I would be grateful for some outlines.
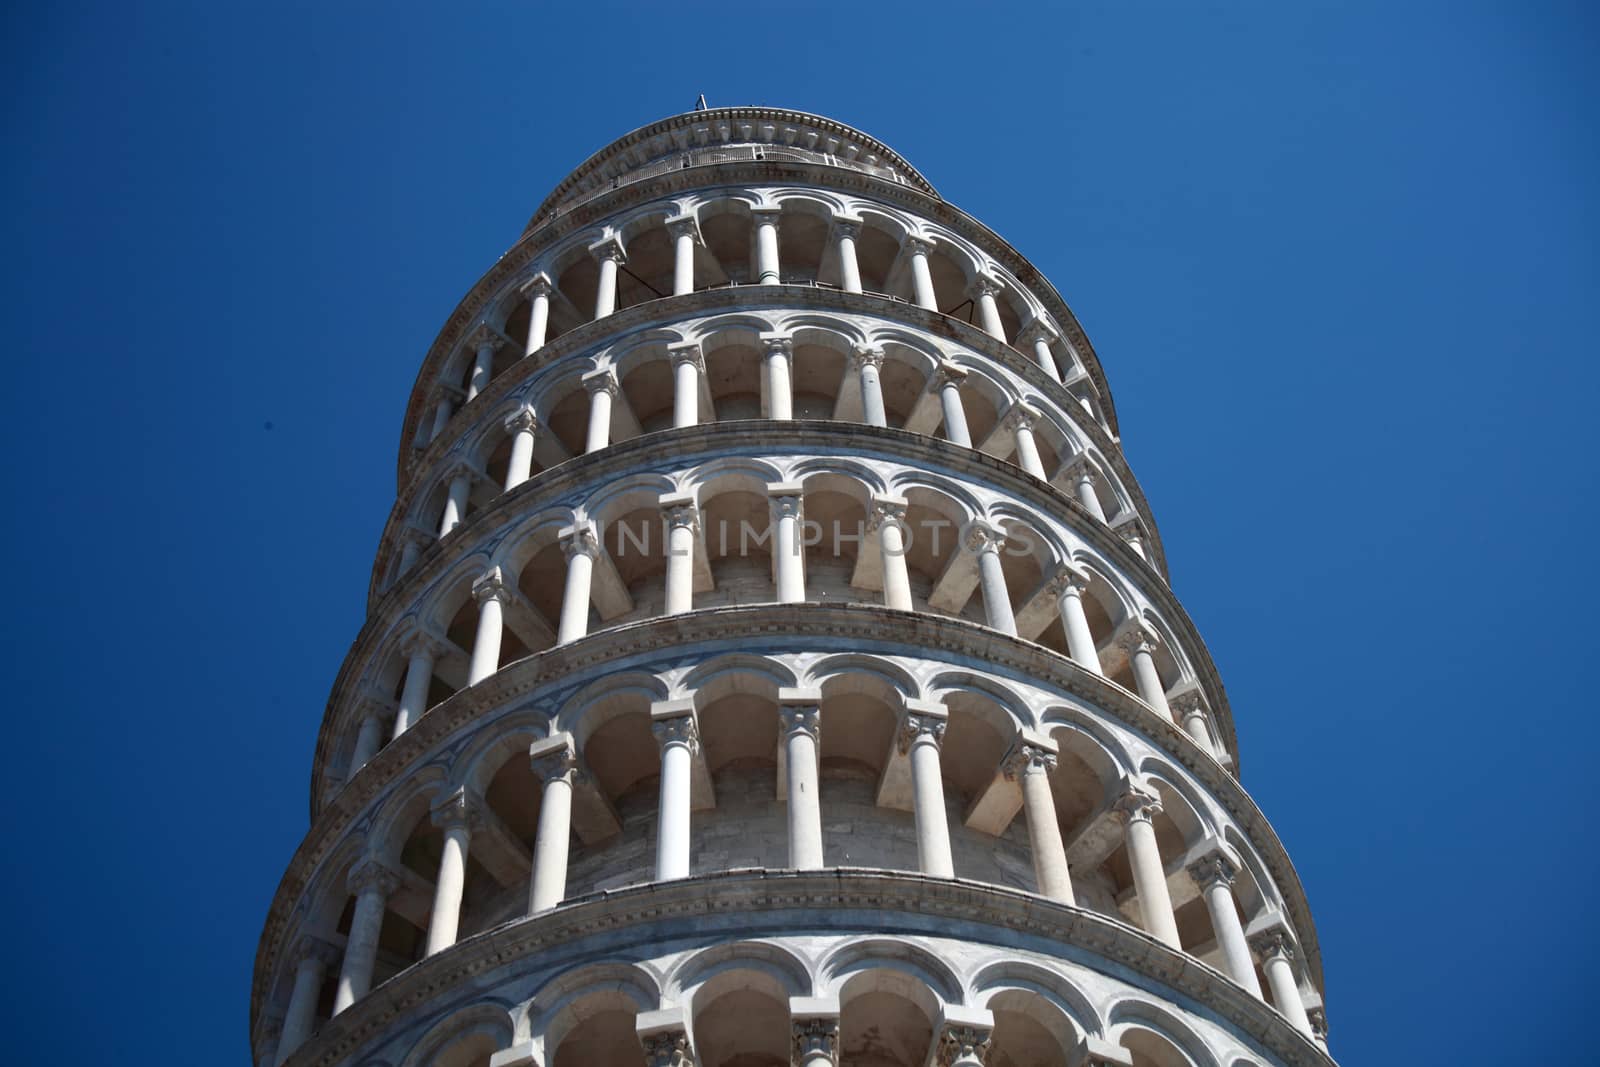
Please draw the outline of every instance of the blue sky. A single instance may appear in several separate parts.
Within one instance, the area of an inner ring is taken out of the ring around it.
[[[1091,333],[1113,387],[1127,453],[1156,511],[1178,593],[1209,642],[1235,707],[1245,783],[1277,828],[1306,883],[1324,949],[1333,1050],[1348,1063],[1488,1064],[1542,1058],[1590,1042],[1596,850],[1588,809],[1597,724],[1593,687],[1597,228],[1595,16],[1582,4],[1446,3],[915,5],[62,4],[9,6],[3,18],[8,388],[5,546],[17,561],[5,620],[13,771],[4,986],[12,1061],[181,1065],[247,1061],[247,986],[259,927],[286,860],[306,827],[309,762],[327,691],[362,617],[368,566],[391,501],[402,408],[422,355],[460,296],[514,239],[546,191],[596,147],[695,101],[784,105],[836,117],[884,139],[1050,276]]]

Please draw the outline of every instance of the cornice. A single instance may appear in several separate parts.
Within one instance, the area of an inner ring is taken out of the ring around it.
[[[592,154],[565,177],[536,209],[524,231],[530,231],[544,218],[566,204],[571,193],[604,164],[657,137],[680,130],[727,121],[771,122],[805,126],[853,140],[885,161],[885,168],[900,173],[909,183],[936,198],[936,190],[909,162],[885,144],[860,130],[833,119],[795,110],[764,107],[721,107],[677,114],[633,130]],[[726,144],[760,144],[765,142],[738,140]],[[692,146],[696,149],[724,147],[718,145]]]
[[[917,212],[963,233],[1001,263],[1042,302],[1078,352],[1097,391],[1106,418],[1114,435],[1119,431],[1114,402],[1098,357],[1082,326],[1053,285],[1020,252],[973,217],[946,202],[900,185],[855,172],[769,160],[722,164],[666,173],[596,197],[526,233],[472,286],[445,323],[429,349],[412,390],[401,438],[400,476],[403,481],[406,454],[430,383],[464,334],[477,326],[489,298],[530,269],[543,247],[629,207],[687,191],[733,185],[794,184],[819,186],[859,193]],[[911,304],[884,301],[897,308],[922,311]],[[755,300],[743,285],[730,291],[745,293],[743,300]],[[954,324],[960,322],[947,316],[924,312]],[[656,300],[635,307],[658,307]]]
[[[313,825],[286,868],[262,933],[257,979],[264,982],[295,907],[315,871],[386,787],[413,772],[443,741],[481,718],[486,711],[532,698],[547,681],[664,652],[680,653],[698,642],[726,641],[757,634],[784,639],[784,647],[847,645],[921,654],[937,651],[982,661],[1064,691],[1143,734],[1189,772],[1233,817],[1242,833],[1254,844],[1284,901],[1317,987],[1322,987],[1320,950],[1304,887],[1284,847],[1259,807],[1237,781],[1181,729],[1120,686],[1047,649],[961,619],[906,613],[870,605],[765,604],[711,609],[624,625],[527,657],[436,705],[376,756],[314,816]],[[330,746],[332,722],[326,720],[318,745],[318,767]]]
[[[723,872],[596,893],[539,916],[513,921],[467,939],[406,969],[330,1021],[286,1062],[286,1067],[336,1067],[419,1014],[443,994],[483,989],[527,972],[528,962],[555,950],[570,958],[585,953],[585,938],[607,941],[615,931],[648,927],[652,944],[697,937],[710,921],[747,939],[808,932],[869,932],[878,936],[953,938],[1005,948],[1015,946],[1089,965],[1083,958],[1112,965],[1104,969],[1124,981],[1166,993],[1174,1002],[1202,1007],[1287,1067],[1330,1067],[1332,1059],[1282,1015],[1208,965],[1133,928],[1092,912],[1002,887],[881,870],[840,868],[823,871],[747,871]],[[602,943],[587,950],[597,960],[617,954]],[[852,920],[851,912],[868,913],[871,922]],[[252,1000],[252,1019],[259,1013],[260,991]]]

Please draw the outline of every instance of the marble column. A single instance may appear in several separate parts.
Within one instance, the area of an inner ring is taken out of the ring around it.
[[[469,343],[475,348],[475,358],[470,374],[466,391],[466,399],[469,403],[489,385],[493,371],[493,356],[502,342],[501,336],[487,324],[480,324],[472,335]]]
[[[1165,688],[1154,660],[1153,653],[1159,642],[1157,635],[1142,624],[1135,624],[1118,638],[1118,644],[1127,652],[1138,695],[1153,709],[1170,719],[1172,714],[1165,695]]]
[[[593,570],[596,559],[601,551],[595,526],[583,525],[562,529],[560,538],[567,565],[565,583],[556,638],[556,645],[568,643],[586,635],[590,608]]]
[[[595,302],[594,319],[598,320],[609,316],[615,311],[618,297],[618,275],[620,265],[626,261],[626,255],[619,238],[613,235],[588,247],[590,252],[596,259],[598,266],[598,276]]]
[[[435,407],[431,430],[428,439],[430,443],[439,438],[446,428],[453,413],[453,406],[451,398],[447,390],[441,388]]]
[[[1144,535],[1137,521],[1129,521],[1117,527],[1116,531],[1123,540],[1141,559],[1148,559],[1144,541]]]
[[[360,723],[358,734],[350,764],[350,776],[352,777],[364,767],[380,751],[382,744],[383,710],[379,704],[369,702]]]
[[[1271,993],[1274,1007],[1308,1037],[1315,1037],[1298,987],[1293,966],[1294,945],[1287,932],[1281,928],[1273,928],[1254,935],[1249,940],[1250,947],[1261,962]]]
[[[1070,658],[1081,666],[1103,676],[1103,671],[1096,646],[1088,622],[1083,600],[1090,581],[1089,574],[1064,566],[1051,580],[1049,591],[1056,597]]]
[[[301,939],[296,948],[297,961],[294,980],[278,1046],[276,1064],[282,1064],[310,1037],[315,1023],[317,1009],[326,975],[339,958],[339,948],[318,938],[308,936]]]
[[[909,259],[912,273],[914,301],[917,305],[925,309],[937,311],[938,307],[928,258],[933,248],[932,240],[924,237],[908,236],[905,240],[904,246]]]
[[[408,660],[405,679],[393,727],[393,737],[398,738],[419,717],[428,710],[429,694],[436,659],[443,649],[443,642],[419,629],[407,636],[401,650]]]
[[[1024,813],[1036,878],[1037,890],[1042,895],[1064,904],[1076,904],[1049,776],[1057,764],[1056,745],[1044,739],[1018,738],[1002,764],[1005,778],[1018,782],[1022,793]]]
[[[853,361],[858,375],[863,407],[864,419],[868,425],[884,427],[888,425],[880,374],[885,352],[879,346],[857,346],[854,351]]]
[[[702,383],[703,363],[700,345],[696,342],[687,342],[668,346],[668,356],[673,372],[674,387],[673,406],[673,428],[682,428],[696,425],[701,418],[698,409]]]
[[[586,777],[570,735],[562,733],[536,742],[530,747],[530,759],[533,773],[543,781],[543,787],[535,839],[530,891],[529,914],[537,914],[557,906],[565,896],[570,844],[574,788]]]
[[[786,790],[788,829],[788,866],[798,869],[818,869],[824,866],[819,790],[820,706],[815,698],[799,702],[788,702],[780,692],[780,732],[786,760]]]
[[[660,498],[666,533],[666,569],[664,610],[666,614],[677,614],[692,610],[695,550],[699,532],[699,511],[692,494],[670,494]]]
[[[856,242],[861,230],[861,220],[855,217],[835,214],[833,218],[833,234],[838,256],[841,288],[848,293],[862,293],[863,289],[858,262]]]
[[[1198,689],[1190,689],[1180,694],[1169,702],[1173,714],[1186,733],[1197,745],[1214,758],[1219,755],[1212,737],[1203,696]]]
[[[793,418],[793,404],[791,374],[793,343],[791,337],[766,335],[761,338],[764,346],[763,368],[767,408],[766,417],[776,420],[788,420]]]
[[[1237,912],[1232,886],[1240,868],[1222,852],[1215,852],[1187,866],[1187,872],[1199,889],[1207,908],[1214,934],[1223,957],[1224,969],[1236,983],[1259,998],[1262,994],[1243,927]]]
[[[1002,530],[983,522],[972,522],[965,529],[965,548],[976,555],[979,571],[979,581],[987,623],[993,629],[1015,636],[1017,631],[1014,615],[999,553],[1006,541]]]
[[[1086,459],[1079,459],[1077,468],[1071,473],[1074,487],[1074,494],[1079,503],[1097,519],[1102,522],[1106,522],[1106,516],[1095,490],[1096,473]]]
[[[900,752],[908,755],[912,774],[914,813],[918,845],[919,867],[922,873],[937,877],[953,877],[954,873],[940,763],[940,751],[948,715],[941,707],[925,705],[907,710],[902,720],[897,741]]]
[[[946,440],[953,444],[971,448],[972,443],[960,391],[961,386],[967,376],[967,371],[952,363],[941,361],[934,373],[934,384],[939,394]]]
[[[1034,434],[1034,428],[1041,416],[1037,409],[1025,403],[1015,404],[1007,415],[1014,437],[1019,466],[1030,475],[1042,481],[1048,480]]]
[[[1159,799],[1155,794],[1136,788],[1130,788],[1116,802],[1114,809],[1125,825],[1126,843],[1137,900],[1145,931],[1176,950],[1182,948],[1176,924],[1165,872],[1153,823],[1153,816],[1162,809]]]
[[[995,297],[1003,288],[998,279],[988,275],[980,274],[973,279],[970,291],[971,296],[978,306],[981,328],[992,337],[1003,343],[1007,341]]]
[[[504,624],[504,608],[511,598],[511,591],[505,584],[501,570],[497,565],[480,576],[472,583],[472,595],[479,607],[479,617],[469,665],[467,685],[475,685],[497,672],[502,643]]]
[[[472,825],[481,816],[463,790],[457,791],[431,810],[431,822],[443,831],[443,842],[424,954],[430,956],[454,944],[459,930],[460,912],[465,889],[466,868]]]
[[[695,273],[694,268],[695,250],[700,238],[697,218],[692,214],[683,214],[670,217],[664,221],[674,249],[673,295],[685,295],[695,291]]]
[[[349,889],[357,897],[332,1010],[335,1016],[369,992],[376,960],[379,938],[388,898],[399,887],[399,876],[374,860],[368,859],[358,864],[349,874]]]
[[[781,279],[780,268],[778,223],[781,212],[778,208],[755,208],[751,213],[756,233],[756,284],[779,284]]]
[[[690,827],[692,765],[699,743],[696,720],[692,713],[653,717],[652,728],[661,750],[661,765],[658,824],[656,879],[661,881],[685,877],[690,873],[691,840]]]
[[[806,597],[804,570],[804,547],[802,542],[803,505],[802,488],[799,483],[777,483],[768,487],[771,516],[771,549],[775,565],[776,596],[779,603],[803,602]]]
[[[1045,321],[1036,317],[1029,322],[1019,334],[1018,340],[1031,348],[1036,363],[1052,381],[1060,382],[1062,377],[1050,347],[1060,338],[1057,332]]]
[[[585,448],[586,453],[592,453],[605,448],[610,444],[612,407],[620,390],[620,384],[613,369],[608,367],[583,374],[582,383],[590,398],[590,407]]]
[[[525,347],[525,356],[531,355],[544,346],[547,338],[550,308],[550,299],[554,287],[549,277],[543,273],[539,273],[522,285],[522,292],[528,296],[530,303],[530,314],[529,329]]]
[[[1319,1007],[1308,1009],[1307,1013],[1312,1035],[1315,1042],[1325,1053],[1328,1049],[1327,1039],[1328,1033],[1328,1028],[1325,1009]]]
[[[503,424],[512,441],[504,489],[510,491],[526,481],[531,476],[537,428],[537,418],[532,407],[524,405],[519,407],[506,417]]]
[[[409,525],[402,528],[399,535],[400,541],[401,557],[396,575],[396,580],[410,571],[422,551],[422,545],[419,539],[421,533]]]
[[[439,531],[439,538],[447,536],[464,521],[468,510],[470,492],[474,473],[462,460],[453,473],[448,487],[446,501],[441,520]]]
[[[914,609],[906,559],[907,550],[905,521],[907,502],[898,498],[874,496],[868,518],[868,533],[876,533],[881,557],[884,601],[885,607],[908,611]]]

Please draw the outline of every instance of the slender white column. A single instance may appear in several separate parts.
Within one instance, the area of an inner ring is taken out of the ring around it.
[[[531,476],[537,428],[537,419],[533,409],[527,406],[521,406],[504,419],[505,428],[512,438],[512,444],[504,487],[508,492],[524,482]]]
[[[1003,289],[998,279],[980,273],[973,281],[970,294],[977,304],[980,315],[980,324],[985,333],[1004,343],[1006,338],[995,297]]]
[[[909,258],[913,279],[914,300],[917,305],[926,309],[937,311],[938,307],[928,257],[932,249],[932,240],[923,237],[907,236],[904,246]]]
[[[752,209],[752,218],[756,229],[757,275],[755,281],[759,284],[777,284],[781,281],[780,270],[778,223],[780,212],[777,208]]]
[[[1126,842],[1138,904],[1146,932],[1174,948],[1182,950],[1167,885],[1166,877],[1152,820],[1161,807],[1158,797],[1139,789],[1130,787],[1116,803],[1114,809],[1126,825]]]
[[[588,624],[594,562],[600,551],[596,530],[591,524],[580,527],[569,527],[561,531],[560,537],[567,564],[565,584],[556,639],[556,645],[564,644],[585,636]]]
[[[1088,574],[1064,566],[1051,580],[1049,591],[1057,597],[1057,604],[1068,646],[1068,654],[1075,662],[1097,674],[1103,674],[1097,649],[1090,629],[1082,599],[1090,580]]]
[[[1048,480],[1034,434],[1034,427],[1041,416],[1035,408],[1020,402],[1007,415],[1013,431],[1019,465],[1029,474],[1042,481]]]
[[[676,614],[692,610],[695,547],[699,532],[699,511],[692,494],[670,494],[660,498],[666,532],[666,578],[664,610],[666,614]]]
[[[1171,711],[1165,695],[1165,689],[1154,661],[1153,652],[1159,642],[1157,635],[1143,626],[1136,624],[1118,638],[1118,644],[1127,651],[1137,691],[1142,699],[1154,709],[1170,719]]]
[[[653,717],[652,730],[661,748],[660,799],[659,803],[656,878],[661,881],[688,876],[690,868],[690,819],[692,763],[699,744],[696,720],[692,714],[677,713],[670,716]]]
[[[598,276],[594,316],[597,321],[614,313],[617,304],[618,272],[620,264],[627,259],[619,238],[611,236],[589,247],[590,253],[596,258],[598,266]]]
[[[275,1062],[282,1065],[310,1036],[315,1022],[316,1012],[326,974],[338,959],[338,948],[314,937],[306,937],[296,946],[296,954],[300,957],[296,966],[295,976],[279,1042]]]
[[[546,343],[548,329],[550,306],[550,297],[554,287],[549,277],[540,272],[522,286],[522,290],[530,299],[530,317],[529,328],[525,349],[525,356],[532,355]]]
[[[435,661],[442,644],[431,635],[417,631],[407,637],[401,651],[408,657],[407,670],[393,729],[393,737],[399,738],[417,718],[427,711],[429,694]]]
[[[1006,778],[1019,782],[1023,798],[1024,812],[1039,893],[1058,902],[1075,905],[1075,898],[1049,777],[1057,765],[1057,746],[1043,738],[1019,738],[1005,759],[1003,769]]]
[[[1218,753],[1210,731],[1204,698],[1199,690],[1191,689],[1180,694],[1169,702],[1172,713],[1184,730],[1198,746],[1215,758]]]
[[[683,295],[692,293],[695,287],[694,268],[695,249],[700,239],[697,217],[690,214],[670,216],[665,223],[674,248],[673,295]]]
[[[906,560],[905,519],[907,503],[904,499],[885,497],[873,497],[868,530],[877,533],[882,560],[884,603],[889,608],[909,611],[914,609]]]
[[[818,869],[824,866],[819,790],[820,706],[813,701],[802,703],[785,703],[780,693],[780,728],[786,757],[788,836],[788,865],[797,869]]]
[[[1319,1007],[1308,1009],[1307,1013],[1313,1039],[1326,1053],[1328,1048],[1327,1043],[1328,1028],[1325,1009]]]
[[[1231,887],[1240,868],[1222,852],[1215,852],[1188,866],[1187,872],[1198,887],[1204,899],[1227,973],[1239,985],[1259,998],[1262,993],[1242,924],[1238,915]]]
[[[502,646],[504,606],[511,599],[511,592],[505,584],[500,568],[496,566],[473,581],[472,594],[479,606],[478,624],[470,660],[467,685],[476,685],[496,672]]]
[[[1310,1021],[1298,988],[1292,963],[1294,947],[1286,931],[1278,927],[1252,936],[1249,943],[1257,958],[1261,960],[1275,1008],[1307,1036],[1314,1037]]]
[[[668,354],[673,371],[674,385],[673,414],[673,427],[678,428],[696,425],[699,421],[699,405],[703,368],[702,354],[698,341],[669,345]]]
[[[1097,519],[1106,522],[1106,516],[1094,487],[1096,478],[1095,471],[1086,459],[1080,459],[1072,475],[1075,496],[1079,503]]]
[[[793,418],[791,375],[790,369],[794,343],[787,335],[763,335],[762,340],[765,348],[764,363],[764,375],[768,418],[778,420],[788,420]]]
[[[432,822],[443,830],[444,838],[424,954],[430,956],[454,944],[457,940],[461,906],[465,888],[466,865],[472,826],[479,814],[463,791],[457,791],[431,812]]]
[[[796,483],[779,483],[769,486],[769,502],[771,514],[771,549],[775,563],[777,600],[782,603],[804,602],[805,588],[802,538],[803,507],[800,484]]]
[[[858,262],[856,243],[861,227],[861,219],[851,216],[833,215],[835,242],[838,256],[841,288],[849,293],[861,293],[863,289]]]
[[[494,354],[502,342],[500,335],[486,324],[480,324],[471,337],[470,342],[475,348],[475,358],[467,385],[466,400],[470,402],[488,386],[492,375]]]
[[[401,558],[398,569],[397,576],[407,574],[414,565],[422,550],[417,531],[408,525],[402,528],[400,535],[401,541]]]
[[[1061,375],[1051,349],[1052,345],[1059,339],[1059,335],[1050,324],[1039,318],[1033,318],[1019,334],[1019,342],[1031,346],[1035,361],[1049,378],[1057,382],[1061,381]]]
[[[351,777],[368,764],[381,748],[382,740],[382,725],[381,710],[376,706],[371,706],[361,721],[357,738],[350,765]]]
[[[437,439],[444,431],[453,413],[453,407],[451,399],[447,392],[441,392],[436,404],[432,426],[429,437],[430,442]]]
[[[946,726],[947,715],[942,708],[924,706],[904,714],[898,736],[898,746],[901,753],[908,754],[912,773],[914,815],[918,842],[919,867],[922,873],[938,877],[954,877],[954,871],[950,845],[940,762],[940,749]]]
[[[854,352],[854,359],[859,379],[865,421],[870,425],[884,427],[888,426],[880,375],[884,354],[882,348],[877,346],[857,346]]]
[[[941,362],[934,372],[934,384],[939,392],[945,436],[951,443],[965,447],[972,447],[972,442],[959,389],[968,372],[953,363]]]
[[[802,1017],[791,1007],[792,1043],[793,1047],[791,1061],[797,1067],[839,1067],[840,1043],[839,1015],[836,1008],[829,1015],[813,1015]],[[811,998],[796,998],[807,1000]]]
[[[1129,521],[1118,527],[1116,531],[1140,559],[1148,559],[1144,543],[1143,533],[1137,521]]]
[[[439,537],[445,537],[460,525],[466,516],[473,474],[464,464],[458,467],[449,484],[446,502],[440,524]]]
[[[573,792],[577,785],[588,780],[570,735],[561,733],[534,743],[530,748],[530,760],[533,771],[544,783],[536,832],[531,880],[529,914],[536,914],[557,906],[565,896],[570,841]]]
[[[374,860],[368,859],[356,866],[349,875],[349,888],[357,897],[332,1010],[335,1016],[369,992],[375,963],[379,937],[388,898],[400,884],[398,876]]]
[[[1014,636],[1017,632],[1013,611],[1000,557],[1000,551],[1005,542],[1005,534],[1000,530],[983,522],[975,522],[968,525],[965,535],[965,548],[976,555],[979,569],[979,580],[988,626]]]
[[[614,370],[608,367],[589,372],[583,375],[582,382],[590,398],[590,408],[585,449],[586,453],[593,453],[606,447],[610,442],[612,408],[620,386]]]

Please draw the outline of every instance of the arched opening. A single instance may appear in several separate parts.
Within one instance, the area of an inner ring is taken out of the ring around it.
[[[760,970],[740,970],[720,971],[697,990],[692,999],[694,1041],[698,1067],[789,1067],[791,1047],[791,1030],[786,991],[773,976]]]
[[[938,1011],[938,1001],[925,984],[905,972],[884,967],[863,970],[851,976],[841,987],[840,1047],[842,1064],[851,1067],[923,1067],[929,1057]]]
[[[569,1007],[567,1013],[572,1022],[560,1037],[549,1057],[553,1067],[645,1067],[644,1053],[635,1031],[638,1008],[632,997],[622,990],[600,990],[580,999]]]
[[[986,1067],[1041,1067],[1045,1065],[1064,1065],[1070,1062],[1079,1040],[1076,1029],[1063,1011],[1043,995],[1030,990],[1015,989],[1001,991],[989,999],[987,1006],[994,1018],[990,1049],[985,1061]]]

